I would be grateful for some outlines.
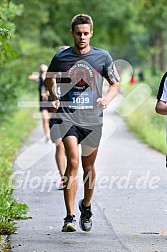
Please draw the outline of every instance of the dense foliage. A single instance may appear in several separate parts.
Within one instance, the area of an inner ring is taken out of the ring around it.
[[[52,0],[48,1],[40,0],[30,1],[22,0],[1,0],[0,11],[0,72],[1,76],[0,87],[0,99],[1,103],[0,110],[1,115],[9,111],[20,95],[23,91],[25,92],[27,88],[26,75],[32,71],[37,71],[40,63],[45,60],[48,64],[50,55],[47,55],[46,49],[44,53],[42,48],[54,48],[56,51],[57,46],[73,44],[69,33],[71,18],[78,13],[86,13],[91,15],[94,21],[94,35],[92,39],[92,44],[98,47],[110,50],[114,59],[122,58],[131,63],[133,67],[141,68],[143,69],[147,67],[152,70],[151,75],[155,74],[165,70],[166,42],[167,38],[166,31],[167,8],[164,0],[158,2],[154,0],[132,0],[128,1],[120,0],[94,0],[88,1],[72,0]],[[34,45],[41,51],[40,60],[33,59]],[[29,53],[33,56],[27,58],[27,65],[21,63]],[[15,59],[14,63],[10,62]]]

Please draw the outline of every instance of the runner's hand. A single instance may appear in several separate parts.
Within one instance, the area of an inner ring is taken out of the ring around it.
[[[52,114],[53,113],[57,111],[60,106],[60,101],[58,100],[54,101],[52,101],[50,105],[51,109]]]
[[[42,101],[48,101],[48,96],[46,95],[42,95]]]
[[[103,108],[104,109],[108,107],[109,103],[107,99],[105,98],[107,97],[100,97],[102,98],[98,98],[97,101],[97,106],[102,106]]]

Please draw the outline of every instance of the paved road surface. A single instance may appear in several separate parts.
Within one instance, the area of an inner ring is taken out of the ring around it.
[[[11,246],[13,252],[62,252],[71,251],[84,252],[88,251],[93,252],[123,252],[127,251],[132,252],[167,252],[167,170],[165,167],[165,157],[135,138],[134,134],[129,132],[125,123],[122,118],[117,115],[112,108],[116,106],[117,102],[116,98],[105,112],[105,117],[103,131],[103,136],[99,150],[99,154],[96,161],[97,177],[94,196],[92,204],[94,216],[93,219],[93,227],[90,233],[85,233],[78,228],[75,233],[64,233],[60,232],[65,215],[65,211],[63,199],[63,192],[56,189],[55,179],[58,175],[54,159],[54,145],[45,143],[42,138],[42,130],[41,126],[34,130],[29,138],[24,144],[20,151],[20,155],[14,167],[17,174],[16,186],[21,187],[16,190],[15,197],[29,205],[30,210],[29,214],[33,219],[18,222],[19,229],[17,234],[12,235],[12,242]],[[76,213],[77,221],[79,218],[78,201],[83,196],[82,177],[82,169],[80,166],[79,175],[79,185],[76,203]]]

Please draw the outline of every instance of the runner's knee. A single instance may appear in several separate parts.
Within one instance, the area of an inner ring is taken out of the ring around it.
[[[75,176],[78,170],[79,164],[79,163],[78,159],[73,159],[75,158],[68,160],[67,165],[67,171],[70,175],[74,175],[75,173]]]

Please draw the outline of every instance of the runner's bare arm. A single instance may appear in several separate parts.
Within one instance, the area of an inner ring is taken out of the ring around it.
[[[35,72],[36,73],[32,73],[32,74],[28,76],[28,80],[35,81],[37,81],[39,77],[39,73]]]
[[[49,91],[52,102],[51,101],[51,106],[56,109],[58,109],[60,106],[60,102],[57,97],[56,94],[56,81],[54,77],[49,77],[51,78],[46,78],[46,85]]]
[[[47,88],[48,88],[51,98],[52,102],[53,101],[57,100],[56,93],[56,81],[54,77],[49,77],[51,78],[46,77],[46,80],[45,80]]]
[[[102,108],[106,108],[109,104],[111,100],[115,97],[119,90],[119,81],[118,83],[115,79],[111,79],[111,83],[108,81],[110,85],[109,86],[106,96],[102,97],[97,99],[97,104],[99,105],[104,107]]]
[[[157,113],[163,115],[167,115],[167,103],[164,101],[158,100],[160,101],[157,101],[155,109]]]

